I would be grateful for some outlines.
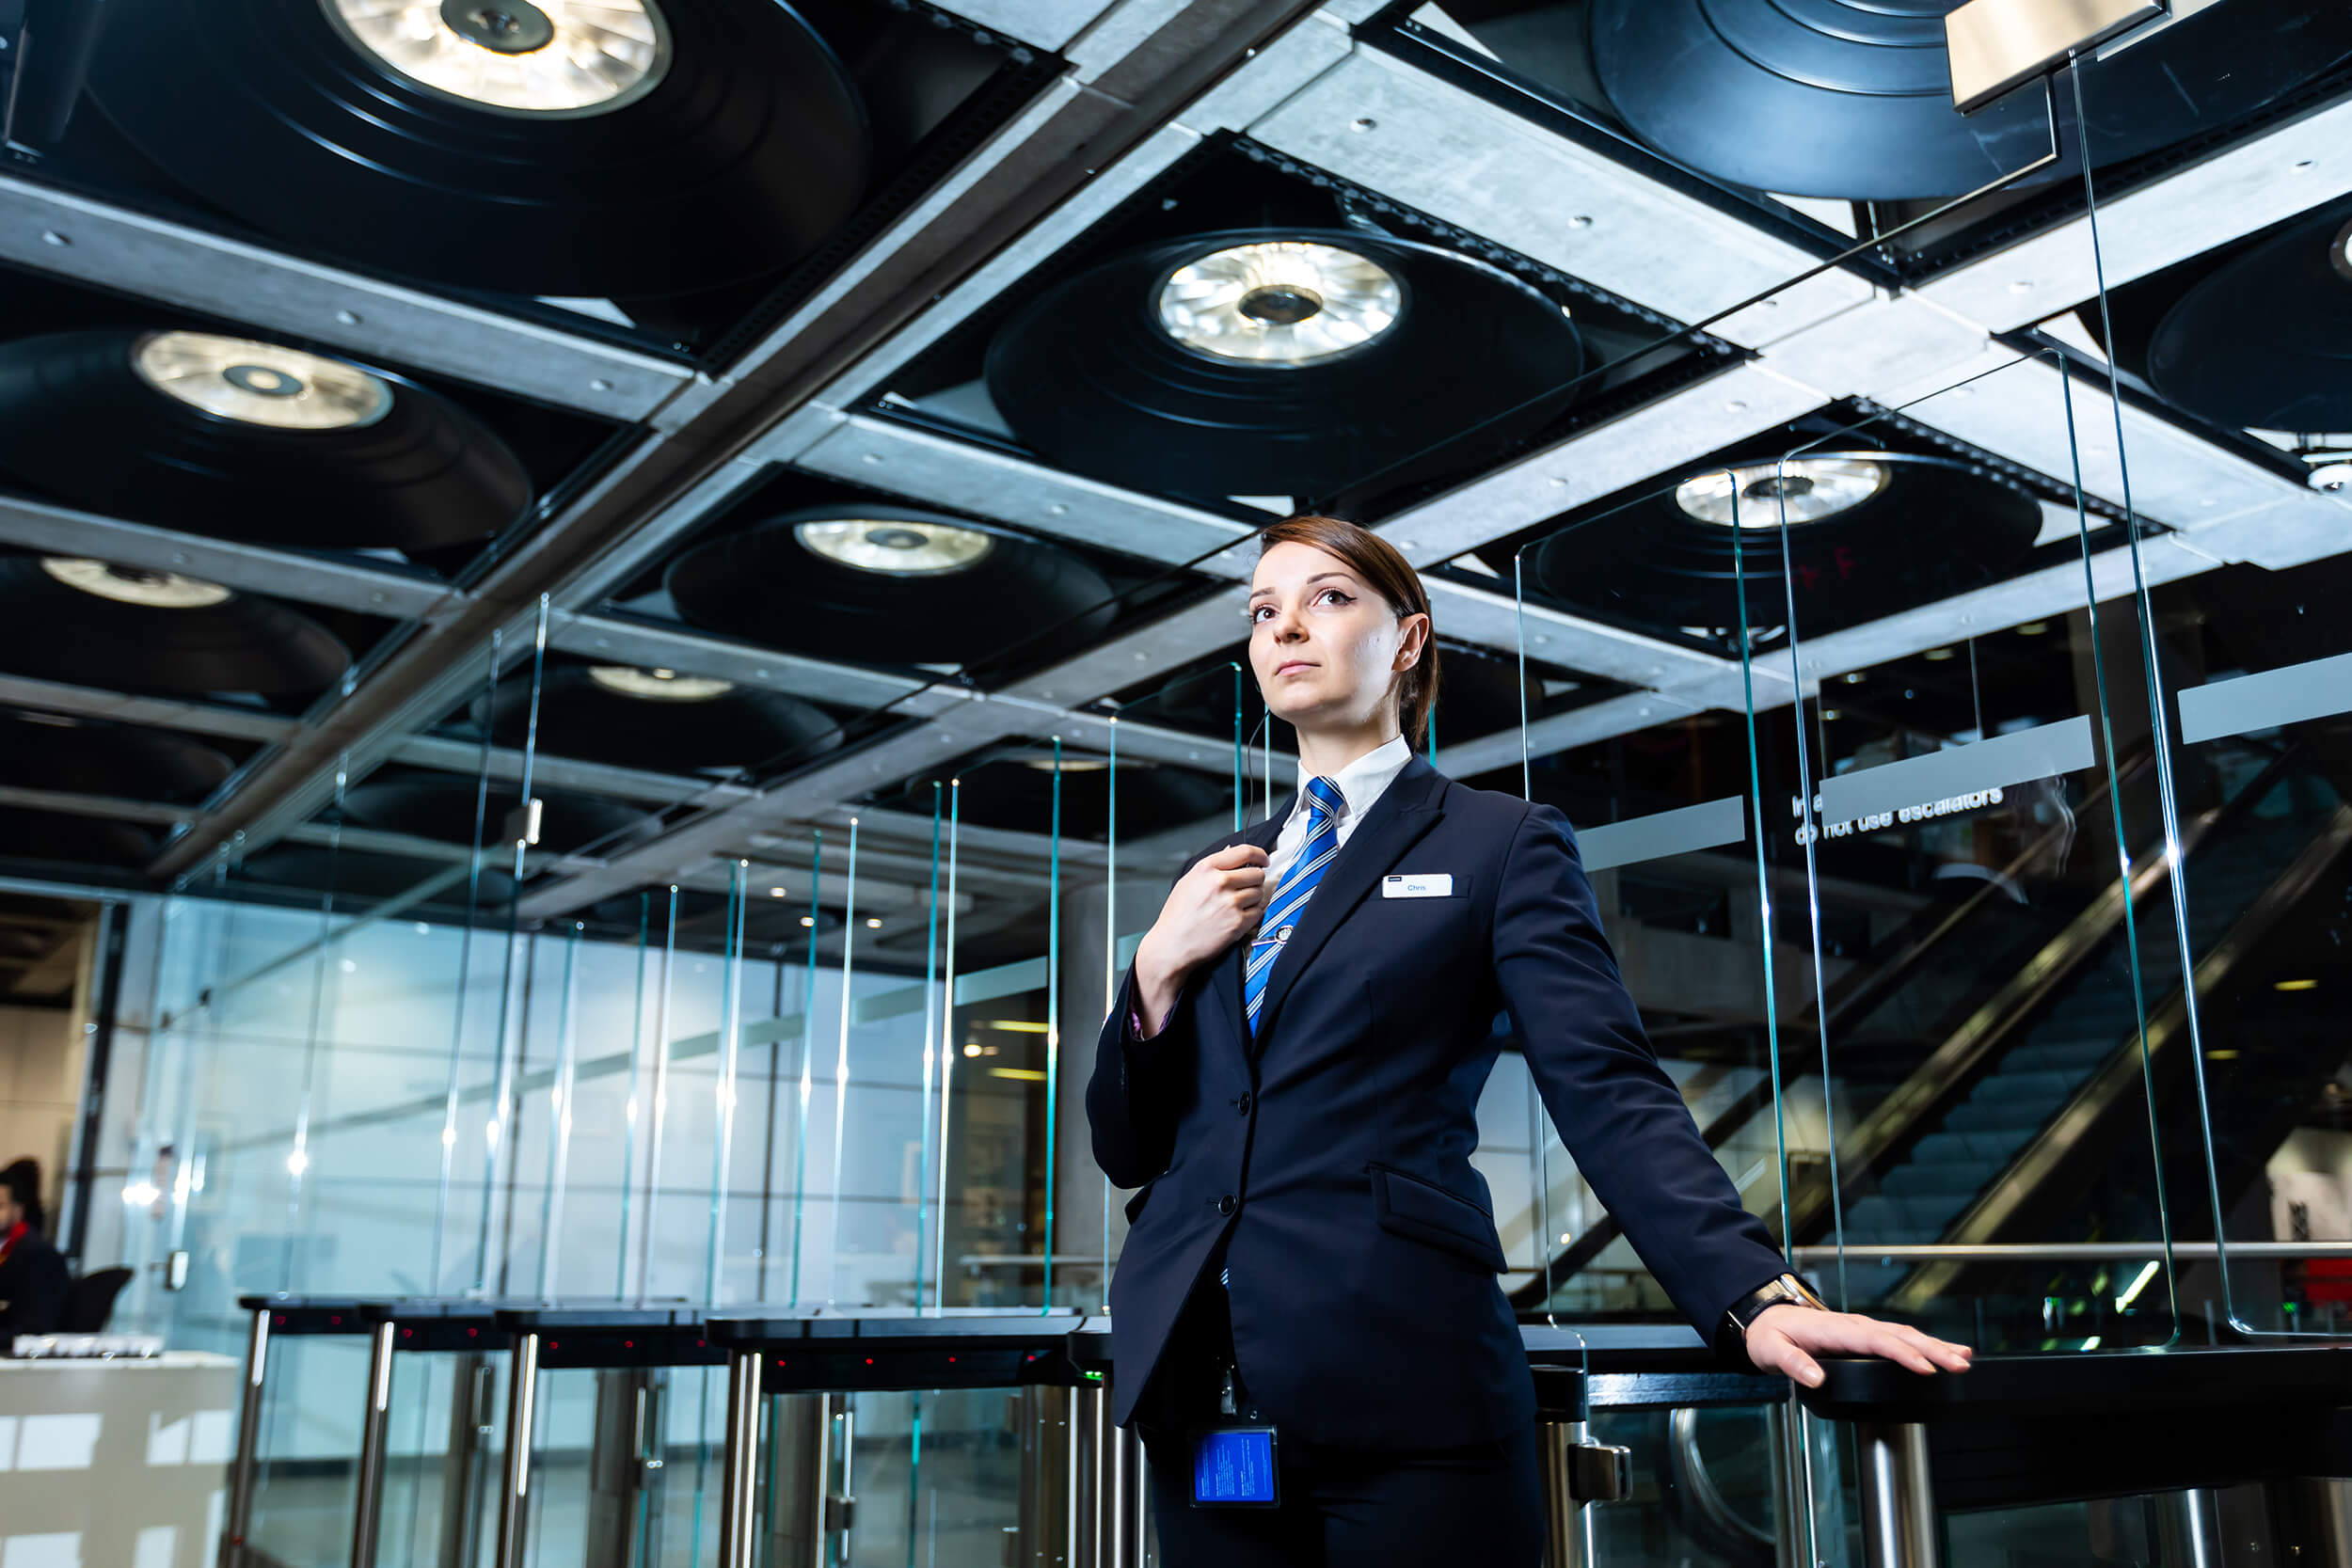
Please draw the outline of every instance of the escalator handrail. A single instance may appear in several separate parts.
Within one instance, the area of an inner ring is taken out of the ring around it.
[[[1906,1143],[1911,1132],[1974,1080],[1975,1071],[2015,1030],[2037,1014],[2042,1003],[2122,925],[2126,897],[2135,907],[2164,883],[2169,849],[2160,845],[2133,863],[2129,877],[2107,886],[2063,929],[1952,1032],[1927,1060],[1837,1145],[1836,1171],[1841,1191],[1867,1179],[1890,1152]],[[2289,744],[2226,801],[2201,814],[2180,832],[2177,844],[2184,861],[2218,830],[2252,809],[2301,757],[2301,748]],[[1790,1238],[1807,1233],[1832,1207],[1826,1180],[1799,1194],[1785,1195],[1783,1210],[1765,1221],[1782,1220]]]
[[[2138,1030],[2134,1028],[1980,1195],[1947,1228],[1943,1241],[1963,1244],[1993,1241],[2031,1193],[2057,1169],[2066,1150],[2142,1085]],[[2352,845],[2352,805],[2339,803],[2329,819],[2196,964],[2192,978],[2197,995],[2203,996],[2221,984],[2239,958],[2276,927]],[[2178,1056],[2171,1048],[2187,1035],[2188,990],[2177,985],[2149,1016],[2146,1038],[2149,1075]],[[1946,1259],[1914,1270],[1889,1297],[1889,1305],[1911,1307],[1945,1291],[1965,1261]]]

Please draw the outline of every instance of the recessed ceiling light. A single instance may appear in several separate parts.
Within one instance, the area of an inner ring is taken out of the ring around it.
[[[548,0],[545,7],[523,0],[326,0],[327,13],[349,38],[386,67],[427,87],[482,108],[538,116],[576,116],[610,112],[650,89],[668,67],[669,41],[663,19],[648,0]]]
[[[783,885],[770,888],[769,893],[770,897],[781,898],[787,895],[787,890]]]
[[[87,558],[43,557],[40,563],[49,576],[79,591],[114,601],[149,608],[175,610],[203,609],[225,603],[235,595],[226,587],[178,574],[121,566]]]
[[[813,927],[815,924],[814,916],[804,915],[800,918],[800,925],[804,927]]]
[[[1857,671],[1845,673],[1841,678],[1846,684],[1858,684],[1863,682],[1867,678],[1866,673]]]
[[[1315,364],[1359,350],[1393,326],[1403,308],[1402,290],[1394,275],[1364,256],[1332,245],[1302,241],[1272,241],[1222,248],[1177,269],[1160,289],[1157,312],[1163,328],[1182,346],[1206,356],[1273,366]]]
[[[2045,634],[2049,629],[2046,622],[2036,621],[2020,625],[2015,629],[2019,636],[2037,636]]]
[[[2317,989],[2319,981],[2313,978],[2298,978],[2274,982],[2274,990],[2284,992],[2305,991]]]
[[[1676,502],[1687,515],[1717,525],[1762,529],[1818,521],[1850,510],[1876,497],[1891,481],[1890,466],[1865,457],[1805,458],[1714,471],[1690,479],[1676,488]]]
[[[284,430],[328,431],[366,426],[382,419],[391,406],[392,391],[384,380],[347,363],[283,346],[246,339],[191,331],[147,334],[132,349],[133,372],[149,387],[185,404],[219,418]]]
[[[806,548],[821,557],[860,570],[898,577],[930,576],[968,570],[989,555],[995,541],[985,531],[922,520],[838,519],[800,523],[794,527],[795,537]]]
[[[681,675],[675,671],[662,668],[645,669],[628,666],[591,666],[589,676],[601,689],[637,700],[688,703],[710,701],[734,689],[734,683],[720,678]]]
[[[882,923],[878,917],[870,917],[866,919],[866,924],[868,928],[879,928]]]
[[[1923,656],[1928,661],[1944,661],[1955,657],[1955,650],[1949,647],[1940,647],[1926,650]]]

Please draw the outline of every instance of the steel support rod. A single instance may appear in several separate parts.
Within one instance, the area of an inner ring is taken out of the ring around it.
[[[1934,1504],[1926,1430],[1917,1423],[1861,1422],[1854,1426],[1857,1442],[1866,1568],[1942,1568],[1941,1538]]]
[[[719,1527],[719,1568],[753,1568],[756,1559],[755,1526],[755,1483],[760,1461],[759,1433],[761,1360],[757,1351],[736,1350],[729,1356],[727,1412],[723,1437],[722,1496]]]
[[[1584,1422],[1543,1421],[1538,1423],[1540,1479],[1546,1524],[1546,1568],[1590,1568],[1596,1560],[1591,1539],[1589,1507],[1574,1497],[1572,1485],[1572,1451],[1585,1441],[1586,1426]]]
[[[516,1335],[512,1354],[502,1483],[493,1562],[496,1568],[523,1568],[530,1500],[529,1493],[533,1442],[540,1334],[527,1330]]]
[[[270,1333],[270,1312],[265,1308],[251,1313],[245,1381],[223,1530],[216,1550],[217,1568],[242,1568],[251,1513]]]
[[[349,1568],[374,1568],[381,1514],[396,1324],[389,1319],[375,1325],[372,1333],[366,1400],[362,1417]]]

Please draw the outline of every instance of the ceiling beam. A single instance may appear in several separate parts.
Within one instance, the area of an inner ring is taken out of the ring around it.
[[[342,269],[310,261],[91,198],[0,174],[0,261],[226,320],[260,333],[306,340],[368,361],[411,367],[622,422],[641,420],[695,378],[691,366]]]

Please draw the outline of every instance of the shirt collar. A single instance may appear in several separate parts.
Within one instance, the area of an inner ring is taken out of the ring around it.
[[[1351,819],[1359,819],[1373,806],[1395,777],[1408,765],[1413,754],[1409,744],[1401,734],[1343,768],[1332,777],[1344,800],[1344,815]],[[1311,777],[1302,761],[1298,768],[1296,800],[1305,800],[1306,785]]]

